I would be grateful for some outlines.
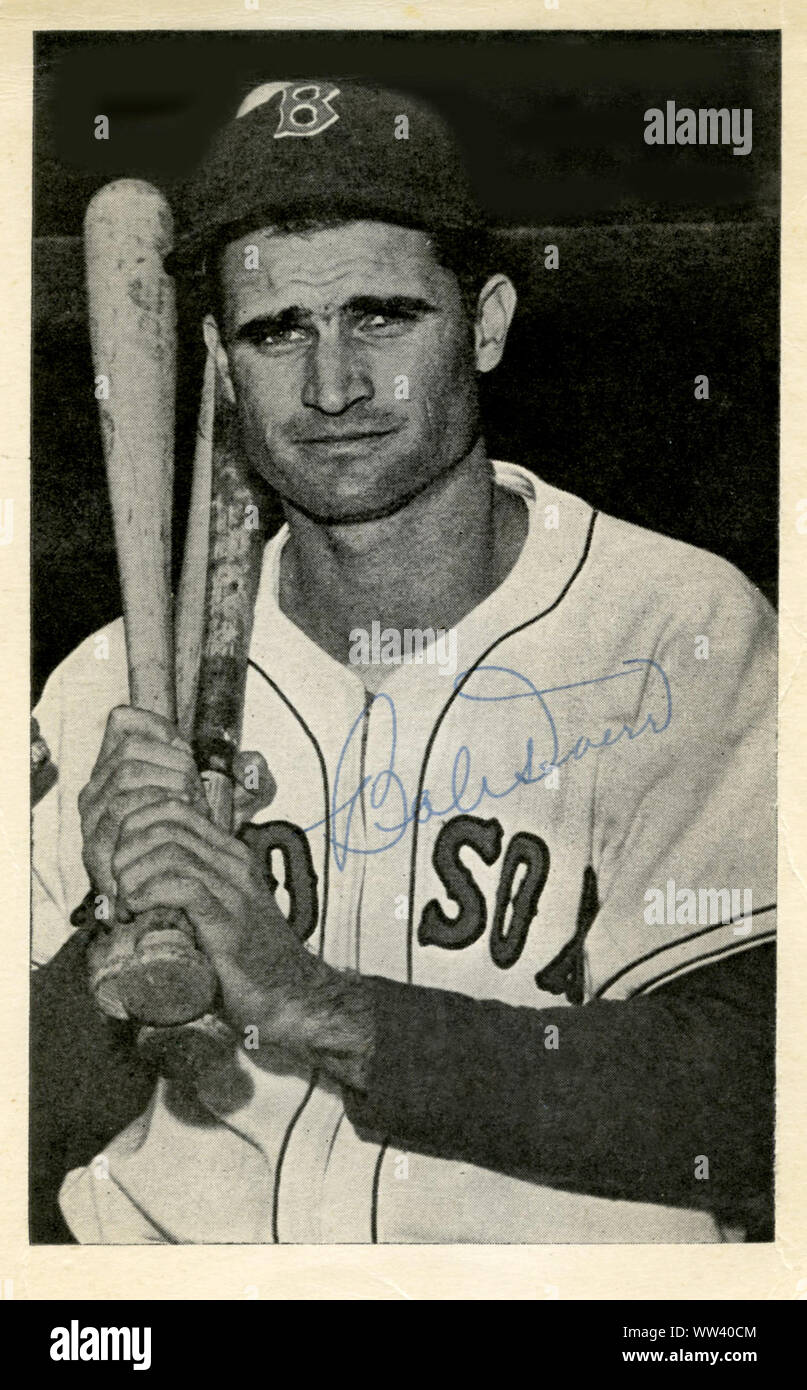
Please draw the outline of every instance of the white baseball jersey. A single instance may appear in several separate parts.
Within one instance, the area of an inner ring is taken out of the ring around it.
[[[700,965],[755,946],[773,934],[775,886],[775,622],[769,604],[735,568],[713,555],[599,513],[513,464],[495,464],[497,483],[523,497],[530,517],[522,553],[505,581],[457,625],[457,675],[448,677],[429,656],[396,666],[373,698],[355,671],[332,660],[283,614],[278,603],[279,560],[288,532],[283,528],[267,545],[252,640],[242,747],[262,751],[278,784],[275,801],[256,819],[273,825],[271,863],[279,903],[314,950],[336,967],[533,1008],[632,998]],[[288,1067],[262,1071],[243,1050],[239,1062],[251,1083],[241,1108],[180,1105],[161,1080],[147,1112],[108,1145],[104,1161],[68,1174],[59,1197],[75,1237],[85,1242],[416,1242],[714,1241],[723,1238],[710,1214],[561,1191],[457,1161],[397,1151],[356,1132],[345,1111],[339,1086]],[[110,707],[128,700],[122,623],[117,622],[76,649],[50,679],[36,714],[59,770],[59,781],[35,810],[35,961],[48,960],[69,934],[68,914],[86,892],[76,798],[95,761]],[[585,910],[584,885],[596,882],[597,911]]]

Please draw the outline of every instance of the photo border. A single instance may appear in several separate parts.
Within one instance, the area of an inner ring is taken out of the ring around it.
[[[41,3],[7,0],[0,9],[2,83],[0,101],[0,225],[7,332],[0,340],[2,498],[14,501],[14,539],[0,549],[0,627],[5,668],[0,692],[0,863],[5,896],[0,1006],[0,1289],[11,1287],[15,1299],[374,1299],[687,1300],[807,1299],[807,1164],[802,1137],[807,1127],[804,1068],[807,1003],[807,775],[799,735],[807,724],[807,516],[797,506],[807,495],[807,414],[804,409],[807,326],[807,254],[804,233],[807,179],[798,151],[807,149],[807,17],[801,0],[772,4],[735,0],[561,0],[555,10],[538,0],[480,5],[377,3],[370,23],[366,6],[347,0],[335,5],[288,0],[279,19],[270,0],[249,11],[241,0],[121,0],[112,8],[98,0]],[[674,1245],[160,1246],[30,1246],[27,1233],[29,892],[29,549],[33,44],[34,30],[348,30],[572,30],[781,29],[783,82],[782,316],[779,669],[779,863],[780,897],[776,1239],[772,1244]]]

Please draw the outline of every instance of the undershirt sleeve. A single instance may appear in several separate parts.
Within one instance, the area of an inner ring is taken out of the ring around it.
[[[30,1099],[29,1230],[31,1243],[63,1243],[71,1239],[58,1207],[57,1193],[67,1171],[90,1162],[116,1134],[145,1110],[157,1079],[154,1068],[143,1061],[135,1046],[136,1026],[102,1016],[89,992],[85,957],[89,932],[76,930],[55,957],[32,975],[30,1007]]]
[[[749,1239],[770,1239],[773,1123],[775,962],[773,945],[761,946],[700,969],[646,997],[536,1010],[373,978],[377,1043],[366,1092],[346,1092],[346,1108],[354,1125],[399,1147],[464,1161],[561,1189],[620,1199],[709,1209],[726,1222],[746,1225]]]

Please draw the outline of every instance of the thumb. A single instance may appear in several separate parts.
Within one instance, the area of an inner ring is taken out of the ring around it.
[[[276,793],[276,784],[263,756],[257,752],[239,752],[235,757],[233,763],[233,774],[235,782],[234,803],[234,816],[236,829],[253,818],[258,812],[270,804]]]

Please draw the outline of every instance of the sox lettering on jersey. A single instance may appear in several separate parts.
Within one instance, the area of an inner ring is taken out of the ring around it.
[[[486,901],[470,871],[460,860],[459,851],[466,846],[472,848],[490,867],[499,859],[503,832],[500,822],[461,814],[445,824],[438,834],[433,857],[434,866],[448,895],[460,907],[456,919],[449,918],[434,898],[423,909],[417,938],[422,945],[436,945],[450,950],[463,949],[482,937],[487,925]],[[491,958],[502,970],[511,967],[520,957],[549,872],[550,853],[545,841],[530,832],[523,831],[515,834],[508,845],[496,894],[490,945]],[[513,888],[518,871],[523,865],[527,872],[513,898]],[[511,923],[506,927],[507,909],[512,904]]]
[[[454,950],[464,949],[480,939],[489,924],[486,899],[472,873],[460,859],[460,851],[465,847],[473,849],[489,867],[500,858],[504,830],[497,820],[459,814],[441,827],[433,853],[433,864],[447,895],[460,909],[455,919],[448,916],[435,898],[425,904],[418,931],[419,943]],[[550,851],[544,840],[527,830],[513,834],[505,854],[495,896],[490,939],[490,958],[502,969],[510,969],[521,956],[549,873]],[[275,892],[280,882],[273,870],[273,855],[278,850],[284,863],[284,883],[289,899],[288,921],[301,940],[312,936],[318,920],[318,882],[307,837],[302,829],[284,820],[261,824],[255,841],[264,857],[270,890]],[[515,883],[521,869],[526,870],[514,894]]]
[[[273,856],[277,850],[283,861],[285,886],[289,899],[288,923],[299,939],[306,940],[313,934],[318,918],[318,882],[307,837],[301,829],[287,821],[278,820],[261,825],[256,834],[253,830],[253,847],[263,855],[267,882],[271,892],[275,893],[280,883],[273,869]]]

